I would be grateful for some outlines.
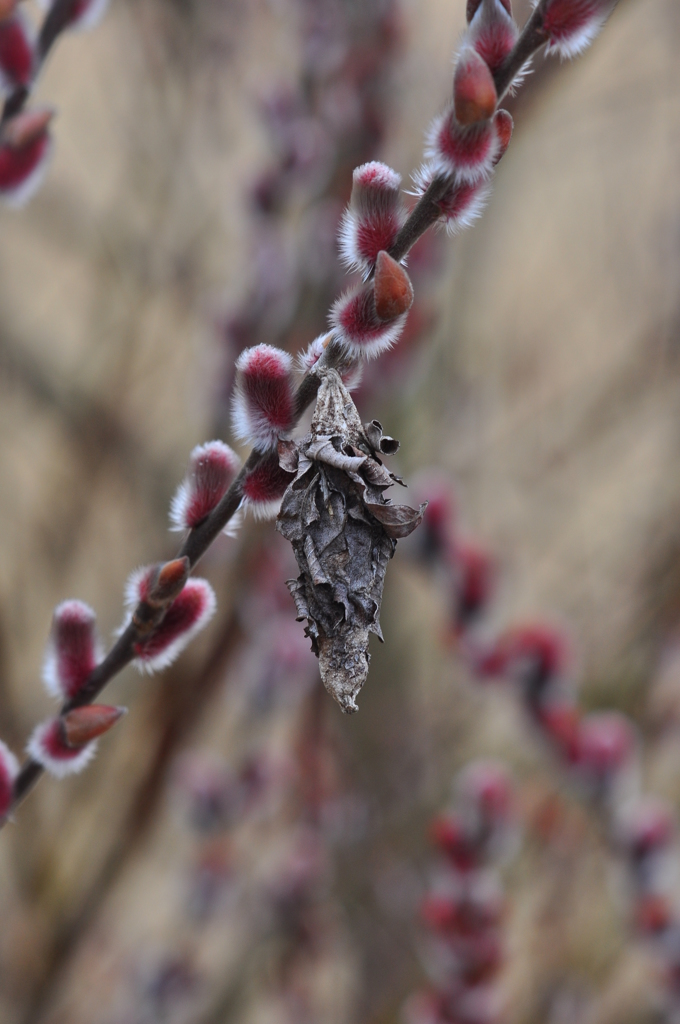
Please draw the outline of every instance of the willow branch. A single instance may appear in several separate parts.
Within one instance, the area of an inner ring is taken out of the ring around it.
[[[129,622],[104,659],[95,669],[77,695],[63,705],[61,714],[92,702],[112,679],[135,659],[137,641],[149,635],[149,622],[158,627],[165,614],[141,601]],[[217,506],[201,524],[190,532],[179,551],[177,557],[187,557],[192,570],[238,510],[243,502],[243,485],[247,475],[259,466],[265,456],[253,449],[239,473]],[[434,178],[409,215],[389,251],[394,260],[402,260],[412,247],[441,217],[440,201],[452,183],[452,178],[441,176]],[[516,76],[530,58],[546,41],[543,25],[547,0],[540,0],[526,24],[514,48],[494,77],[499,99],[507,92]],[[332,340],[318,364],[302,380],[295,395],[296,423],[315,399],[320,383],[318,371],[322,366],[341,366],[345,358],[344,351],[338,341]],[[38,47],[41,63],[68,21],[74,0],[56,0],[42,26]],[[12,811],[22,802],[44,772],[42,766],[30,758],[24,763],[15,781]],[[20,96],[18,91],[7,100],[0,125],[22,107],[28,95]],[[141,631],[139,623],[147,625]]]

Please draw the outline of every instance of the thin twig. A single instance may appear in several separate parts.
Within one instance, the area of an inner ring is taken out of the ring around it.
[[[61,926],[53,942],[49,966],[45,975],[32,994],[27,1010],[22,1019],[22,1024],[37,1024],[51,1003],[64,974],[81,944],[83,935],[95,918],[112,887],[124,871],[154,822],[156,809],[164,791],[164,784],[175,752],[194,727],[218,687],[223,683],[226,663],[243,638],[237,612],[233,607],[222,622],[212,649],[197,672],[184,680],[185,685],[171,688],[173,695],[169,701],[167,692],[157,697],[157,718],[161,723],[155,741],[155,749],[122,822],[116,841],[108,852],[75,912]]]
[[[111,680],[135,659],[140,633],[134,621],[149,621],[154,612],[142,601],[132,618],[102,662],[93,671],[86,684],[75,697],[65,703],[59,713],[64,714],[77,707],[91,703]],[[266,457],[253,449],[240,472],[220,502],[205,520],[188,535],[177,557],[188,557],[192,570],[238,510],[243,500],[243,485],[247,474],[253,471]],[[402,259],[423,234],[441,217],[440,201],[452,181],[445,177],[435,177],[413,208],[390,250],[390,255],[397,260]],[[547,41],[542,26],[547,0],[540,0],[525,26],[513,50],[495,77],[499,98],[505,93],[529,57]],[[319,364],[305,375],[295,394],[296,423],[316,397],[320,380],[317,372],[321,362],[328,366],[340,366],[344,357],[343,349],[336,341],[332,341]],[[73,0],[56,0],[41,30],[39,48],[42,60],[67,22]],[[12,812],[24,800],[43,772],[43,767],[30,758],[22,767],[15,782]],[[15,97],[11,96],[6,103],[1,126]],[[163,613],[156,613],[155,626],[162,621]]]
[[[440,202],[446,192],[451,185],[451,179],[445,176],[436,176],[431,182],[411,212],[389,251],[390,255],[397,261],[402,260],[415,243],[441,216]],[[545,10],[548,0],[540,0],[524,27],[515,46],[494,77],[499,103],[508,91],[516,77],[531,56],[547,42],[543,26]]]
[[[504,62],[494,75],[494,79],[499,103],[507,93],[516,77],[534,53],[547,42],[547,36],[544,29],[544,16],[548,0],[540,0],[525,25],[513,49]]]
[[[152,610],[142,601],[129,622],[104,659],[93,671],[88,680],[75,697],[64,703],[60,711],[62,715],[75,708],[92,702],[109,682],[134,660],[136,655],[135,646],[140,638],[140,632],[134,621],[147,621]],[[201,525],[192,530],[181,547],[177,557],[188,557],[192,570],[238,510],[243,500],[243,484],[247,474],[256,468],[265,456],[253,449],[240,472],[220,502]],[[15,781],[13,801],[11,812],[23,801],[43,773],[43,766],[30,758],[23,765]],[[296,410],[298,419],[315,398],[320,379],[314,370],[307,373],[301,382],[296,393]],[[330,343],[324,357],[326,365],[333,365],[342,359],[342,351],[336,346]],[[156,626],[163,619],[159,616]]]

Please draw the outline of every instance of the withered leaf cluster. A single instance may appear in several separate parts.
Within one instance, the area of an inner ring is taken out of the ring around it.
[[[347,714],[357,710],[356,698],[366,679],[369,665],[368,641],[371,631],[383,640],[379,618],[386,567],[395,550],[397,539],[407,536],[421,523],[425,505],[416,511],[408,506],[391,504],[383,493],[400,479],[386,469],[379,456],[395,453],[399,443],[383,435],[379,422],[362,425],[351,397],[334,368],[323,371],[310,433],[298,441],[279,442],[280,466],[297,475],[285,492],[276,527],[292,544],[300,571],[299,578],[287,582],[301,621],[307,619],[306,633],[312,640],[312,649],[319,658],[322,681]]]

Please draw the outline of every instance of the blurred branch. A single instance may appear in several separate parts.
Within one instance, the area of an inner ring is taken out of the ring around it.
[[[154,739],[155,747],[143,776],[136,784],[130,805],[116,837],[86,894],[81,898],[78,909],[61,925],[52,941],[47,970],[34,990],[22,1020],[23,1024],[37,1024],[48,1007],[70,963],[110,892],[129,864],[153,826],[169,769],[178,750],[196,725],[225,676],[225,666],[241,641],[242,634],[237,611],[232,608],[218,628],[215,643],[198,672],[185,674],[182,684],[166,687],[156,695],[155,708],[150,717],[159,724]]]
[[[41,361],[34,358],[28,348],[4,332],[0,332],[0,368],[3,386],[10,387],[20,385],[30,397],[54,415],[66,431],[73,446],[78,449],[85,464],[101,463],[102,459],[112,459],[121,475],[137,488],[143,489],[151,506],[165,518],[168,494],[171,490],[174,481],[169,467],[151,459],[137,437],[128,430],[108,404],[102,402],[73,385],[60,386]]]

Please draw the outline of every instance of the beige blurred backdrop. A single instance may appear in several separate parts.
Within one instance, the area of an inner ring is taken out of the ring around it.
[[[425,285],[430,323],[411,362],[360,411],[402,439],[399,467],[407,478],[433,465],[451,477],[465,529],[490,547],[503,567],[497,621],[539,616],[566,625],[574,638],[585,705],[622,708],[642,726],[644,785],[680,804],[680,657],[676,654],[680,575],[680,298],[680,10],[676,0],[623,0],[600,37],[582,60],[538,67],[512,105],[516,131],[483,219],[458,239],[442,240]],[[17,752],[50,706],[39,677],[54,604],[73,596],[92,604],[105,638],[121,623],[123,585],[132,568],[173,552],[166,511],[191,449],[221,425],[216,382],[224,371],[219,319],[252,289],[250,183],[271,157],[272,143],[257,109],[267,91],[300,75],[300,4],[292,0],[115,0],[96,32],[60,39],[38,88],[39,99],[57,106],[55,155],[44,188],[24,211],[0,209],[0,734]],[[102,743],[96,763],[75,780],[44,780],[0,836],[0,1020],[9,1024],[97,1024],[308,1020],[279,999],[281,950],[257,906],[300,826],[300,778],[286,768],[271,806],[229,832],[230,892],[219,912],[199,923],[185,913],[186,893],[201,843],[188,825],[175,782],[180,755],[199,750],[232,763],[264,747],[285,763],[298,757],[302,704],[291,699],[267,715],[254,715],[248,698],[249,659],[266,640],[268,609],[247,605],[248,576],[274,525],[250,523],[237,542],[222,538],[204,562],[221,607],[213,624],[169,672],[149,679],[128,671],[106,692],[131,713]],[[329,871],[318,907],[321,940],[295,976],[311,1020],[398,1022],[404,998],[423,981],[415,907],[428,861],[426,818],[448,799],[452,774],[469,756],[504,756],[516,771],[530,834],[508,872],[510,957],[503,981],[509,1022],[557,1021],[554,993],[565,993],[567,1020],[649,1022],[650,959],[629,940],[613,868],[594,822],[569,794],[507,693],[477,690],[441,640],[446,609],[436,583],[398,553],[387,575],[383,648],[376,648],[359,715],[344,719],[329,698],[323,706],[324,769],[332,778],[340,825],[328,829]],[[463,0],[400,0],[400,40],[384,77],[385,132],[377,153],[407,179],[421,160],[424,130],[450,94],[452,49],[463,26]],[[567,805],[557,850],[531,839],[531,813],[554,791]],[[305,257],[305,190],[280,219],[286,244]],[[324,328],[323,309],[312,308],[288,342],[304,344]],[[168,1000],[152,996],[159,976],[170,976]]]

